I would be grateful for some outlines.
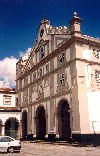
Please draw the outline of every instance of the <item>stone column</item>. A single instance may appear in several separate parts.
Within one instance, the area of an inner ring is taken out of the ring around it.
[[[48,134],[48,138],[51,142],[52,141],[54,140],[56,135],[55,128],[55,122],[54,109],[54,100],[51,100],[50,103],[50,133]]]
[[[54,100],[51,100],[50,103],[50,132],[53,132],[54,130],[55,121],[54,120]]]
[[[48,114],[45,114],[46,122],[46,133],[45,138],[48,138]]]
[[[33,117],[34,121],[34,138],[36,138],[36,132],[37,134],[36,130],[37,120],[38,120],[37,116],[35,116]]]
[[[22,120],[20,120],[19,126],[18,130],[19,128],[19,131],[20,135],[19,135],[21,140],[22,136]]]
[[[56,138],[59,138],[58,129],[58,114],[59,113],[55,112],[55,121],[56,133]]]

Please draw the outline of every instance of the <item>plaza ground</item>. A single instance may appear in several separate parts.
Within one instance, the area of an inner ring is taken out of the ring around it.
[[[22,142],[22,148],[20,153],[13,153],[15,154],[7,153],[0,153],[0,155],[5,156],[12,156],[10,155],[15,156],[100,156],[100,146],[94,147],[88,146],[90,147],[75,147],[70,145],[70,146],[66,144],[64,145],[55,144],[47,143],[46,142],[42,143],[26,142]]]

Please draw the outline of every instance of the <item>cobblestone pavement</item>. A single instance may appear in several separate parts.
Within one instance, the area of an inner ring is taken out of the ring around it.
[[[76,147],[64,145],[57,145],[45,143],[33,143],[25,142],[23,143],[22,144],[22,148],[20,153],[12,153],[14,154],[8,153],[0,153],[0,156],[100,156],[100,146],[96,147]]]

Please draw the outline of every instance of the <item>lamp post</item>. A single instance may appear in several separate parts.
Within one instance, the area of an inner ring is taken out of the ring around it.
[[[94,137],[94,145],[95,147],[96,135],[94,123],[99,122],[97,121],[92,121],[92,126]]]

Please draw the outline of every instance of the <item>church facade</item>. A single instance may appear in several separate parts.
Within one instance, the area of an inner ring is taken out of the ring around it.
[[[21,108],[22,112],[21,119],[21,138],[32,137],[38,139],[49,139],[53,138],[57,139],[71,141],[69,140],[82,141],[93,141],[94,134],[96,133],[99,140],[100,140],[100,119],[99,115],[100,107],[99,101],[100,93],[100,40],[95,38],[84,35],[80,30],[81,22],[81,18],[78,17],[77,13],[74,13],[73,17],[69,22],[69,27],[64,26],[56,27],[52,27],[49,20],[43,19],[40,24],[38,30],[38,37],[35,43],[28,56],[24,56],[17,62],[16,67],[16,84],[18,96],[18,104]]]

